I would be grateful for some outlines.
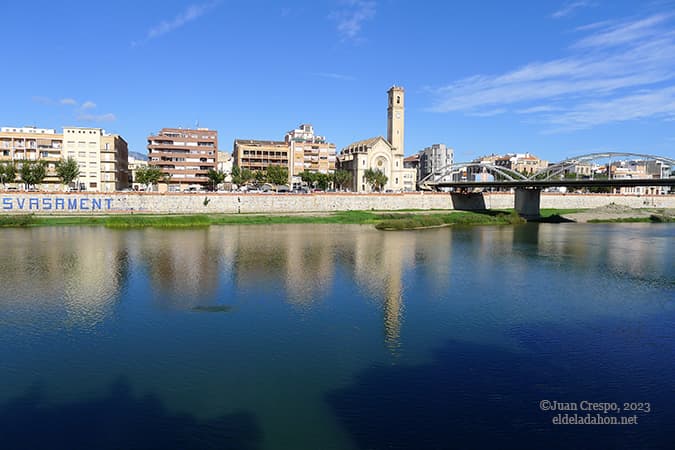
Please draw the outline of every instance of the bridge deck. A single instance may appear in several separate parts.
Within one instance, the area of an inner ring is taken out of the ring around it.
[[[675,186],[675,178],[664,178],[662,179],[626,179],[562,180],[524,180],[502,181],[474,181],[440,182],[431,182],[425,183],[430,187],[474,188],[515,188],[519,187],[530,188],[541,188],[567,186],[568,187],[621,187],[644,186]]]

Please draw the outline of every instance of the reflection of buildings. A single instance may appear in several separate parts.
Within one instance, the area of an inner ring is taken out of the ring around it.
[[[399,343],[401,326],[403,319],[403,273],[405,269],[414,265],[417,233],[354,233],[353,238],[354,266],[354,278],[367,295],[382,300],[384,319],[385,340],[390,348],[398,347]]]
[[[245,289],[264,289],[277,283],[285,285],[287,301],[299,305],[308,305],[325,295],[331,284],[334,271],[334,260],[335,250],[339,244],[339,238],[329,232],[326,226],[316,226],[290,225],[286,226],[253,227],[247,226],[234,228],[230,234],[230,238],[236,241],[236,252],[235,279],[238,287]]]
[[[3,230],[2,240],[11,240],[12,245],[3,245],[3,268],[3,302],[15,301],[17,308],[30,308],[27,321],[38,309],[40,314],[50,314],[56,317],[62,316],[62,321],[71,326],[92,327],[104,320],[114,307],[119,291],[128,277],[129,264],[124,235],[97,228],[68,228],[51,227],[28,230]]]
[[[223,258],[232,244],[222,233],[222,228],[211,230],[206,228],[197,230],[185,230],[173,231],[147,229],[135,235],[138,256],[147,272],[157,299],[163,306],[178,308],[187,308],[210,305],[216,303]]]

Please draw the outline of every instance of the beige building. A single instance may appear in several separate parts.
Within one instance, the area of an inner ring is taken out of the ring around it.
[[[148,161],[145,159],[139,159],[131,155],[130,155],[128,159],[128,168],[130,179],[131,188],[135,190],[139,190],[145,186],[136,182],[137,176],[137,172],[140,168],[144,168],[148,166]]]
[[[296,129],[290,131],[286,134],[285,139],[290,148],[289,171],[289,175],[291,182],[295,183],[300,181],[299,177],[302,172],[310,172],[328,174],[334,172],[336,167],[336,146],[326,141],[325,137],[314,134],[314,130],[312,124],[302,124]]]
[[[126,141],[119,135],[105,133],[101,128],[65,127],[62,134],[57,134],[54,129],[44,129],[32,127],[16,128],[3,126],[0,130],[0,147],[2,154],[0,161],[13,161],[20,165],[22,161],[30,161],[43,160],[47,162],[47,176],[40,188],[46,190],[58,190],[62,187],[55,171],[56,163],[62,158],[72,157],[78,162],[80,171],[79,179],[75,183],[82,190],[110,192],[128,187],[128,150]]]
[[[58,134],[55,129],[47,129],[32,127],[0,127],[0,163],[13,163],[17,165],[17,180],[20,164],[24,161],[33,161],[42,160],[47,162],[47,175],[39,189],[45,190],[59,190],[60,182],[55,173],[55,166],[61,157],[61,152],[63,144],[63,134]],[[15,180],[2,180],[7,186],[16,187],[22,187],[22,183]]]
[[[529,153],[516,154],[510,153],[500,157],[496,157],[493,164],[525,174],[530,175],[548,167],[548,161],[539,159],[539,158]]]
[[[289,160],[290,148],[286,142],[282,141],[271,141],[240,139],[234,141],[233,157],[234,155],[234,164],[241,169],[247,169],[255,171],[260,170],[266,170],[269,166],[273,165],[289,167]]]
[[[300,182],[299,175],[304,171],[327,174],[334,172],[336,164],[336,149],[335,145],[326,141],[325,137],[314,134],[313,126],[309,124],[302,124],[297,128],[286,133],[284,141],[272,141],[239,139],[235,140],[233,152],[234,162],[240,169],[265,170],[272,165],[282,166],[288,169],[290,183]]]
[[[122,137],[116,134],[109,134],[100,128],[64,127],[62,158],[74,158],[79,164],[80,173],[76,184],[80,190],[110,192],[123,189],[128,187],[128,145]]]
[[[416,169],[404,168],[404,88],[394,86],[388,90],[387,140],[381,136],[355,142],[342,149],[339,158],[339,168],[350,172],[352,176],[352,190],[359,192],[367,192],[372,189],[365,181],[364,172],[369,169],[379,170],[385,174],[388,180],[383,189],[388,190],[413,190],[416,183]]]
[[[147,137],[148,161],[150,166],[159,167],[168,180],[170,186],[169,190],[181,190],[186,189],[193,185],[207,185],[209,181],[207,174],[210,169],[217,170],[218,144],[217,131],[206,128],[189,129],[173,128],[164,128],[155,135]]]

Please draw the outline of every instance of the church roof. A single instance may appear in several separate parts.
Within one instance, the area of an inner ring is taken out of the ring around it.
[[[368,139],[363,140],[354,142],[342,149],[341,153],[350,152],[361,148],[365,150],[372,148],[378,141],[382,140],[385,144],[391,148],[391,144],[382,136],[373,137]]]

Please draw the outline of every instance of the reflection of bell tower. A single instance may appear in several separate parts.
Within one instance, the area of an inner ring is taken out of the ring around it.
[[[404,90],[402,87],[392,86],[388,91],[388,110],[387,133],[387,139],[391,145],[395,148],[395,154],[404,155]]]

